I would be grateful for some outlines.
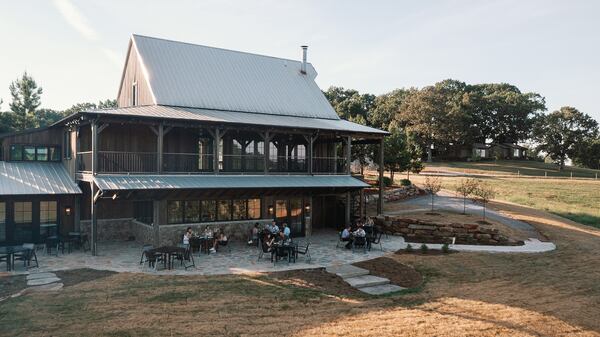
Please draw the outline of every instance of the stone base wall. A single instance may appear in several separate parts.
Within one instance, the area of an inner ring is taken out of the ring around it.
[[[456,244],[495,245],[522,245],[523,241],[516,241],[512,240],[500,233],[498,229],[489,226],[476,224],[446,223],[434,223],[430,221],[424,221],[408,218],[388,216],[376,218],[376,225],[380,226],[384,231],[394,235],[403,236],[407,242],[432,243],[451,243],[454,237]]]
[[[134,236],[131,223],[134,220],[130,218],[125,218],[121,219],[97,219],[97,226],[98,242],[107,241],[126,241],[129,237]],[[91,220],[82,220],[80,223],[81,232],[86,233],[91,239]]]
[[[183,235],[187,227],[191,227],[194,232],[202,233],[208,225],[214,230],[221,228],[231,241],[233,240],[245,242],[248,238],[248,233],[257,221],[262,226],[271,223],[272,219],[259,219],[257,220],[231,221],[225,222],[198,223],[196,224],[186,224],[164,225],[160,226],[160,245],[171,245],[180,243]]]
[[[121,219],[98,219],[98,242],[107,241],[125,241],[133,237],[136,242],[151,244],[153,241],[153,231],[152,226],[141,223],[131,218],[123,218]],[[81,232],[85,233],[91,238],[91,220],[82,220],[80,223]]]

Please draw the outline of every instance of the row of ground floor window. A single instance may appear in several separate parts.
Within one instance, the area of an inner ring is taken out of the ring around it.
[[[125,199],[100,199],[97,204],[98,230],[98,240],[124,240],[131,239],[151,243],[156,220],[156,207],[160,208],[162,213],[158,218],[158,226],[163,228],[160,241],[173,242],[188,225],[198,229],[208,226],[224,228],[232,232],[228,235],[244,237],[255,222],[269,222],[273,219],[281,223],[286,222],[295,236],[304,236],[309,229],[323,227],[341,227],[345,220],[345,195],[295,196],[279,196],[258,196],[242,199],[189,199],[182,198],[164,199],[160,201]],[[57,235],[66,235],[73,230],[90,234],[90,205],[84,191],[84,195],[44,196],[16,196],[0,199],[0,245],[18,244],[30,242],[43,243],[48,236]],[[147,234],[128,228],[130,220],[147,229]]]

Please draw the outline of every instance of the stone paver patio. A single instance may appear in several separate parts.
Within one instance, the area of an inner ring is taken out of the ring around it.
[[[382,238],[384,253],[380,250],[378,245],[365,253],[361,250],[354,253],[350,250],[343,248],[336,248],[338,237],[336,231],[318,231],[309,238],[310,244],[309,251],[312,258],[307,262],[304,256],[300,255],[296,263],[279,262],[275,265],[270,262],[270,255],[258,260],[259,251],[257,247],[249,246],[244,242],[235,241],[230,243],[231,247],[231,252],[225,249],[215,254],[210,255],[194,253],[195,267],[185,269],[177,263],[173,270],[162,270],[162,264],[158,271],[139,264],[143,245],[133,242],[104,242],[98,244],[98,256],[93,256],[88,252],[84,253],[78,250],[56,256],[46,254],[39,249],[37,253],[40,267],[38,272],[46,272],[69,269],[88,268],[121,272],[139,272],[159,274],[206,275],[235,274],[257,272],[268,272],[300,269],[319,268],[334,265],[349,264],[382,256],[386,253],[395,251],[405,246],[403,238],[397,237]],[[15,273],[27,273],[22,265],[18,265]],[[307,238],[298,238],[298,242],[305,242]]]

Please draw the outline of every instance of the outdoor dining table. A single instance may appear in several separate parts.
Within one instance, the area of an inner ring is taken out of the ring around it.
[[[163,259],[163,266],[168,269],[172,269],[172,261],[171,256],[179,254],[185,255],[185,248],[181,247],[173,246],[163,246],[161,247],[155,248],[148,251],[148,254],[157,254],[162,255]]]
[[[275,255],[275,261],[276,263],[279,257],[285,255],[282,253],[287,252],[288,259],[288,263],[292,261],[292,257],[295,263],[296,261],[296,255],[297,247],[298,247],[297,243],[292,242],[288,243],[277,242],[273,244],[273,253],[271,257],[272,262],[273,260],[273,255]]]
[[[200,252],[208,254],[210,254],[210,249],[213,248],[215,238],[211,236],[196,236],[191,238],[191,240],[199,240]]]
[[[28,248],[24,248],[23,246],[3,246],[5,247],[0,247],[0,255],[6,255],[7,257],[7,271],[11,271],[14,270],[14,254],[24,252],[28,250]]]

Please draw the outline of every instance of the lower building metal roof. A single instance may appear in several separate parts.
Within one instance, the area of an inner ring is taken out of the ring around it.
[[[70,176],[68,172],[62,163],[28,162],[12,162],[0,161],[0,196],[23,195],[50,195],[73,194],[82,194],[81,190]]]
[[[94,180],[100,191],[139,190],[200,189],[232,189],[277,188],[362,188],[370,186],[362,181],[353,177],[341,175],[337,176],[283,175],[270,175],[266,176],[252,175],[229,176],[224,175],[103,175],[94,176]]]

